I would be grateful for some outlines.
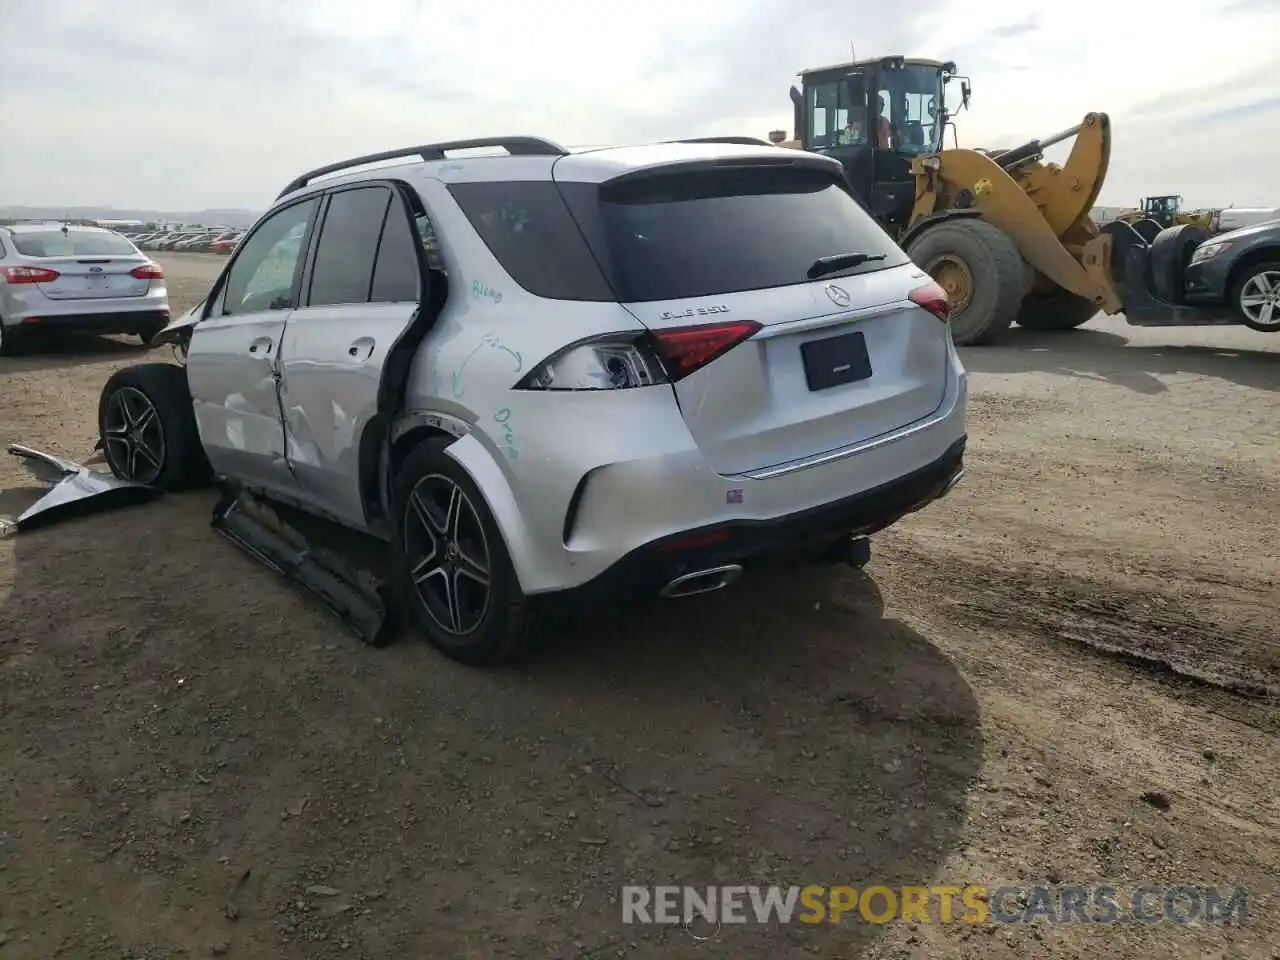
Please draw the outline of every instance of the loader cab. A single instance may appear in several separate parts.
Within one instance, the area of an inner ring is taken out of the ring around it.
[[[1175,194],[1142,198],[1140,204],[1144,217],[1154,220],[1163,227],[1167,228],[1173,225],[1180,211],[1182,197]]]
[[[908,221],[916,193],[910,164],[916,156],[939,153],[948,116],[945,100],[946,83],[955,75],[955,63],[887,56],[877,60],[860,61],[802,71],[801,88],[791,87],[796,138],[804,149],[832,156],[843,164],[852,187],[875,216],[896,232]],[[967,103],[967,81],[962,88]]]

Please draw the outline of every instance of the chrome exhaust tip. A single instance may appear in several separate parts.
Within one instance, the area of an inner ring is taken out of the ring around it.
[[[735,581],[742,572],[742,566],[735,564],[728,564],[683,575],[672,580],[660,590],[659,595],[664,598],[671,599],[713,592],[722,589]]]

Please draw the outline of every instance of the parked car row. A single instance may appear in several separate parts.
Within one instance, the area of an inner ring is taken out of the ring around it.
[[[233,251],[243,235],[243,230],[184,229],[176,231],[122,232],[125,237],[141,250],[213,253],[227,255]]]

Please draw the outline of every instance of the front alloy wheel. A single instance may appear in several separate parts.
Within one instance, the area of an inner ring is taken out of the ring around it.
[[[431,474],[421,478],[409,493],[403,519],[403,541],[411,581],[427,613],[442,630],[455,637],[463,637],[475,631],[483,622],[490,605],[491,557],[487,540],[479,515],[467,494],[451,479],[439,474]]]
[[[139,483],[149,485],[155,483],[165,467],[166,440],[162,423],[155,407],[144,393],[134,387],[121,387],[112,394],[107,403],[103,419],[103,436],[106,454],[117,476]]]
[[[1267,265],[1248,276],[1240,288],[1238,296],[1238,304],[1246,324],[1254,329],[1265,331],[1280,330],[1280,266]]]

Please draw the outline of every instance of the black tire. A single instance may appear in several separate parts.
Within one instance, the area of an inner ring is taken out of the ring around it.
[[[1158,221],[1150,218],[1144,218],[1133,223],[1132,227],[1143,239],[1148,244],[1152,243],[1158,234],[1164,229]]]
[[[449,658],[471,666],[494,666],[519,660],[529,652],[533,619],[497,524],[481,493],[466,471],[444,452],[452,438],[430,438],[411,450],[394,477],[393,494],[395,528],[392,551],[392,575],[405,609],[425,639]],[[455,630],[444,624],[438,590],[442,576],[456,592],[461,584],[468,584],[474,598],[476,581],[465,576],[464,569],[472,566],[482,550],[488,571],[488,592],[481,612],[471,602],[463,612],[461,601],[448,607],[457,613]],[[472,520],[463,520],[446,539],[439,527],[428,527],[420,510],[425,509],[439,519],[437,494],[451,486],[466,498],[460,512],[470,509]],[[428,539],[437,551],[445,551],[451,565],[440,570],[419,588],[412,571],[423,563]],[[460,562],[470,556],[472,563]]]
[[[1133,248],[1147,248],[1149,245],[1131,224],[1114,219],[1100,227],[1100,233],[1110,235],[1112,240],[1111,266],[1113,279],[1122,285],[1128,281],[1128,251]],[[1148,282],[1147,277],[1137,278],[1137,282],[1144,284]]]
[[[927,229],[911,243],[908,253],[916,264],[926,271],[939,268],[937,262],[944,258],[961,261],[973,280],[968,302],[950,316],[953,341],[960,346],[989,344],[1005,332],[1017,317],[1026,286],[1026,273],[1023,261],[1013,241],[995,226],[982,219],[967,219],[946,221]]]
[[[147,363],[119,369],[109,378],[101,393],[98,413],[99,431],[106,460],[116,477],[148,484],[168,492],[202,486],[210,480],[211,470],[200,442],[184,367],[166,363]],[[127,411],[134,421],[148,417],[146,407],[155,415],[137,430],[138,440],[130,440],[125,431]],[[148,448],[149,456],[138,449],[139,445]]]
[[[1080,327],[1098,313],[1098,307],[1090,301],[1063,288],[1057,288],[1047,293],[1032,292],[1023,301],[1017,322],[1020,327],[1034,331],[1064,331]]]
[[[1260,322],[1245,311],[1242,299],[1251,281],[1263,274],[1269,273],[1275,277],[1280,275],[1280,259],[1252,265],[1246,268],[1234,282],[1230,292],[1230,301],[1240,316],[1242,323],[1251,329],[1267,333],[1280,333],[1280,299],[1273,300],[1271,325]]]
[[[0,320],[0,356],[12,356],[19,352],[19,337],[13,329],[6,326],[2,318]]]
[[[1152,290],[1158,298],[1173,304],[1181,304],[1185,302],[1184,284],[1186,267],[1196,247],[1209,238],[1209,232],[1200,227],[1192,224],[1184,224],[1162,230],[1150,244]]]

